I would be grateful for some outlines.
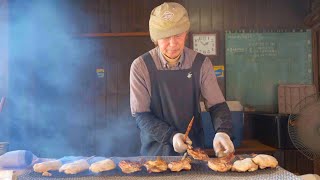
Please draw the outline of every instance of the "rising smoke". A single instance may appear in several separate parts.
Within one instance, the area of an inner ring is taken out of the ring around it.
[[[52,157],[59,158],[63,156],[73,155],[90,156],[94,155],[107,156],[124,156],[137,155],[140,141],[137,137],[135,122],[126,114],[111,118],[107,117],[97,118],[96,113],[97,106],[95,101],[97,94],[96,84],[98,80],[96,68],[108,68],[102,49],[106,47],[99,40],[82,38],[74,36],[77,32],[77,25],[81,24],[83,19],[89,19],[88,15],[80,11],[75,1],[55,1],[39,0],[27,1],[17,0],[9,2],[9,11],[10,15],[9,24],[9,85],[7,105],[5,111],[9,124],[3,128],[9,128],[9,138],[0,137],[0,141],[10,141],[9,150],[15,150],[20,149],[29,150],[39,157]],[[105,79],[101,80],[105,83],[108,84]],[[129,101],[129,97],[123,101]],[[106,73],[103,78],[109,75]]]

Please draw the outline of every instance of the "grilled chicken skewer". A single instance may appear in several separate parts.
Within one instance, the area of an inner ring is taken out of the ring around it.
[[[193,147],[189,143],[187,150],[187,154],[188,154],[194,158],[194,159],[201,160],[205,160],[205,161],[209,159],[208,155],[202,150],[198,148],[197,149],[193,149]],[[185,134],[184,137],[183,141],[186,142],[186,140],[188,136],[188,135],[191,130],[194,120],[194,116],[193,116],[189,124]],[[181,159],[184,160],[185,156]]]
[[[208,161],[209,157],[204,151],[199,148],[195,148],[195,149],[190,145],[189,144],[187,151],[189,155],[193,157],[193,159],[205,161]]]
[[[230,153],[230,154],[224,157],[220,158],[214,158],[209,160],[208,163],[208,167],[213,170],[216,171],[220,172],[224,172],[228,171],[232,168],[233,160],[235,157],[233,153]]]
[[[159,155],[155,161],[150,160],[144,163],[144,165],[147,169],[147,170],[149,173],[154,172],[161,172],[166,171],[168,167],[167,163],[164,160],[163,161]]]
[[[142,164],[138,162],[135,162],[127,160],[123,160],[119,162],[118,165],[121,168],[122,172],[128,174],[133,173],[139,171],[141,171]]]
[[[169,163],[168,166],[168,167],[171,171],[178,172],[182,170],[191,170],[191,159],[189,158],[184,158],[178,161],[174,161]]]

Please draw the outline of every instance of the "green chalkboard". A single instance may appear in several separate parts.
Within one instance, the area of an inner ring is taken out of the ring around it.
[[[310,30],[295,32],[278,32],[256,33],[244,33],[246,32],[237,33],[227,32],[225,37],[226,43],[226,99],[240,101],[242,105],[252,107],[257,111],[268,112],[278,112],[277,88],[280,83],[295,84],[312,84],[313,80],[312,65],[312,55],[311,32]]]

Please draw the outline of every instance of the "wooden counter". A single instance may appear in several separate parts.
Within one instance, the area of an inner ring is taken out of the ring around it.
[[[256,140],[244,140],[243,142],[242,140],[241,146],[235,149],[235,153],[238,154],[250,154],[254,153],[259,154],[272,154],[277,151],[277,149],[266,145]],[[205,149],[205,151],[211,158],[215,154],[213,149]]]

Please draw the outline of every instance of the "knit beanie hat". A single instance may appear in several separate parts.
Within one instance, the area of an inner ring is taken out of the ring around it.
[[[157,42],[157,40],[161,39],[182,33],[188,31],[190,27],[190,23],[187,11],[186,10],[183,6],[177,3],[173,2],[166,2],[162,4],[153,9],[150,16],[149,25],[150,37],[153,42]]]

